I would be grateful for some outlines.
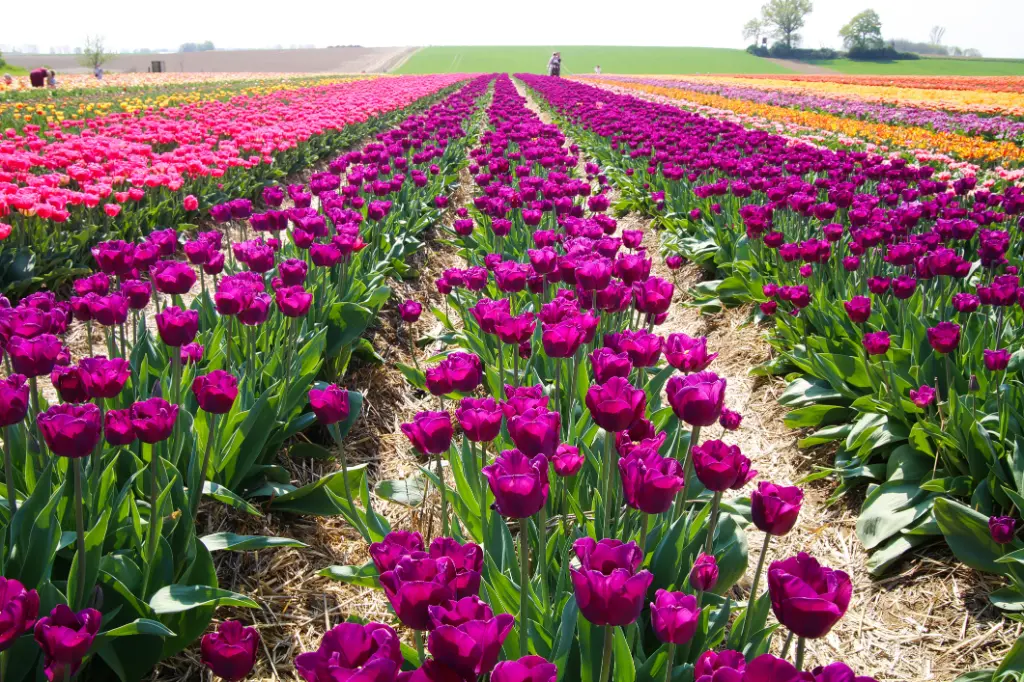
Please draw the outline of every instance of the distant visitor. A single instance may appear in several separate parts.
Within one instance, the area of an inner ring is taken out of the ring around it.
[[[30,72],[29,76],[30,82],[32,87],[40,88],[45,86],[49,71],[43,67]]]
[[[597,75],[601,75],[601,67],[600,65],[596,65],[594,68],[594,73]]]
[[[102,80],[104,73],[102,66],[97,65],[94,70],[94,75],[97,80]]]
[[[561,69],[561,57],[560,52],[555,51],[552,55],[548,63],[548,72],[549,76],[559,77]]]

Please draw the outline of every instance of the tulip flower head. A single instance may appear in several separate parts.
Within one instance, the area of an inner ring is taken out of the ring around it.
[[[750,469],[751,461],[742,454],[738,446],[730,446],[720,440],[708,440],[692,448],[694,469],[698,479],[708,490],[720,492],[730,489],[739,490],[758,473]]]
[[[704,592],[713,590],[718,581],[719,575],[719,569],[715,557],[709,554],[701,553],[697,558],[694,563],[689,574],[689,578],[690,586],[695,590]]]
[[[306,682],[330,682],[349,679],[387,681],[396,679],[403,661],[400,639],[390,626],[378,623],[361,624],[346,622],[335,626],[325,634],[317,651],[299,654],[295,659],[295,668]]]
[[[32,629],[36,622],[39,609],[39,596],[36,590],[28,590],[18,580],[10,579],[0,576],[0,652],[5,651],[13,645],[22,634]]]
[[[6,427],[19,423],[27,414],[29,403],[29,386],[24,375],[18,374],[14,374],[0,381],[0,427]]]
[[[436,412],[424,411],[415,414],[413,422],[401,424],[400,428],[416,449],[423,454],[438,454],[446,452],[450,446],[453,433],[450,416],[447,412]]]
[[[695,634],[701,611],[697,604],[697,598],[693,595],[688,595],[681,592],[669,592],[660,588],[656,593],[655,601],[650,604],[651,614],[651,622],[655,635],[660,641],[677,645],[684,645],[692,639]]]
[[[989,517],[988,524],[992,540],[998,544],[1003,545],[1013,543],[1015,536],[1015,532],[1017,523],[1015,519],[1011,517],[994,517]]]
[[[643,551],[633,542],[625,543],[616,539],[605,539],[598,541],[585,536],[575,541],[573,547],[579,562],[579,568],[570,568],[570,573],[578,606],[586,619],[594,625],[627,626],[639,618],[646,593],[654,577],[648,570],[639,570],[643,560]]]
[[[239,392],[237,378],[223,370],[214,370],[208,374],[195,377],[192,383],[191,389],[197,400],[200,409],[212,414],[225,414],[230,411]]]
[[[312,388],[308,394],[311,408],[319,422],[324,425],[331,425],[348,419],[350,412],[350,397],[348,391],[330,383],[324,389]]]
[[[767,576],[772,609],[777,619],[798,637],[819,638],[827,634],[846,612],[852,593],[852,582],[845,572],[821,566],[817,560],[802,552],[796,556],[782,561],[773,562],[769,567]]]
[[[245,678],[251,671],[255,664],[259,635],[255,628],[243,626],[238,620],[228,620],[221,623],[217,631],[206,634],[201,640],[201,661],[216,675],[231,682]]]
[[[794,526],[800,511],[803,499],[803,491],[798,487],[791,487],[779,486],[762,480],[758,485],[756,490],[751,493],[751,516],[756,527],[762,531],[771,535],[781,536],[787,534]]]
[[[558,671],[556,665],[539,656],[529,655],[516,660],[508,660],[499,662],[494,668],[490,676],[491,682],[553,682],[557,681]]]
[[[400,558],[394,569],[380,575],[379,580],[389,601],[402,624],[414,630],[427,630],[431,627],[428,607],[446,603],[455,597],[454,585],[457,572],[454,562],[448,557],[434,559],[422,553],[416,553]]]
[[[725,396],[726,380],[712,372],[702,371],[682,377],[672,377],[668,382],[666,388],[669,401],[676,416],[692,426],[709,426],[715,423],[721,415]]]
[[[101,436],[102,424],[99,408],[95,404],[87,403],[81,405],[67,404],[55,405],[39,415],[37,422],[45,442],[54,454],[71,459],[81,458],[89,455],[97,445]]]
[[[636,421],[644,417],[646,406],[646,394],[641,390],[634,387],[623,377],[613,376],[603,384],[592,385],[588,390],[585,401],[593,419],[599,426],[609,432],[618,432],[627,429]]]
[[[541,453],[531,459],[519,450],[507,450],[500,453],[493,463],[483,468],[482,472],[487,479],[491,491],[495,498],[494,508],[503,516],[511,518],[527,518],[538,512],[545,503],[549,495],[548,464],[547,458]]]
[[[90,649],[101,626],[102,614],[97,610],[88,608],[76,613],[64,604],[58,604],[47,617],[42,618],[37,621],[34,628],[34,638],[44,655],[45,674],[49,680],[64,679],[66,671],[69,667],[72,675],[76,674],[85,656]]]
[[[388,533],[381,542],[372,543],[369,548],[369,553],[374,564],[380,574],[394,569],[398,562],[402,557],[424,552],[424,545],[422,536],[417,532],[400,530]]]

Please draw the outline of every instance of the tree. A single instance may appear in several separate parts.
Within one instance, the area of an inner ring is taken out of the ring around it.
[[[936,46],[941,45],[946,30],[944,27],[936,25],[937,26],[933,26],[929,34],[929,43]]]
[[[880,49],[884,44],[881,33],[881,23],[879,15],[874,10],[868,9],[854,16],[838,33],[842,37],[844,46],[848,49]]]
[[[963,56],[966,57],[977,58],[981,58],[982,54],[980,50],[973,48],[968,48],[963,51]]]
[[[100,67],[113,56],[105,50],[105,44],[103,36],[98,36],[87,37],[85,46],[82,50],[81,57],[81,63],[93,69]]]
[[[769,0],[762,8],[762,21],[765,29],[770,30],[772,35],[781,41],[788,49],[792,49],[801,40],[798,32],[804,25],[806,15],[812,11],[813,7],[811,0]]]
[[[761,19],[757,18],[753,18],[744,25],[743,32],[743,37],[747,40],[753,39],[753,44],[759,44],[761,36],[765,31],[765,26]]]

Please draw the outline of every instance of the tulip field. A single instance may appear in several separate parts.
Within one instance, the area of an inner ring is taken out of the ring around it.
[[[0,541],[0,681],[239,679],[390,682],[859,682],[908,679],[1019,680],[1024,672],[1024,543],[1016,536],[1024,505],[1024,293],[1017,231],[1024,226],[1024,79],[830,76],[591,76],[562,79],[523,74],[287,77],[268,74],[146,76],[44,96],[15,87],[0,99],[0,435],[3,447]],[[909,600],[899,612],[929,637],[865,635],[871,578],[899,594],[924,562],[941,568],[959,602],[920,614]],[[728,334],[696,333],[724,321],[759,348],[759,362],[739,361]],[[823,535],[836,536],[841,506],[851,514],[843,551],[819,556]],[[765,431],[766,414],[790,429],[771,450],[743,432]],[[777,411],[758,410],[751,392],[767,394]]]

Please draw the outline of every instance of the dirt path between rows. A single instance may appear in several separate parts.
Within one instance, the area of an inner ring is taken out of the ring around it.
[[[827,637],[807,643],[808,666],[844,661],[859,675],[871,675],[881,682],[949,681],[966,671],[995,666],[1024,627],[1001,618],[986,601],[987,590],[976,573],[954,560],[944,547],[926,547],[887,576],[873,581],[866,569],[867,555],[854,532],[862,495],[849,496],[831,507],[826,504],[837,483],[827,480],[804,485],[805,497],[799,523],[788,536],[772,541],[768,561],[786,558],[804,550],[823,564],[849,573],[855,592],[846,616]],[[644,246],[653,258],[652,274],[676,283],[676,303],[657,332],[664,336],[675,332],[708,337],[709,350],[720,354],[709,368],[727,379],[726,406],[745,417],[739,430],[726,434],[717,424],[702,433],[702,438],[718,438],[739,445],[759,472],[758,479],[792,486],[808,475],[831,464],[831,451],[798,449],[799,434],[782,423],[786,411],[776,400],[786,386],[780,379],[749,376],[750,369],[769,360],[774,353],[764,337],[768,329],[749,323],[749,307],[709,315],[686,305],[689,289],[708,275],[693,264],[673,273],[664,263],[659,234],[648,219],[632,213],[619,220],[619,229],[644,230]],[[752,527],[748,534],[751,567],[734,596],[745,600],[764,535]],[[551,117],[538,107],[518,81],[514,82],[546,124]]]
[[[776,58],[763,58],[767,61],[783,68],[801,74],[838,74],[840,72],[832,68],[806,62],[796,60]]]

